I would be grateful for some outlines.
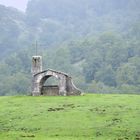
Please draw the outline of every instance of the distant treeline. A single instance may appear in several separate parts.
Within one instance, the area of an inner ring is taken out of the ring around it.
[[[85,92],[104,93],[140,93],[140,1],[138,0],[92,0],[40,0],[29,0],[25,14],[16,9],[0,5],[0,81],[0,95],[10,95],[29,94],[31,87],[31,59],[32,55],[35,55],[35,41],[38,40],[38,54],[43,56],[43,63],[44,69],[50,68],[65,72],[73,76],[75,84]],[[57,82],[52,79],[49,83]]]

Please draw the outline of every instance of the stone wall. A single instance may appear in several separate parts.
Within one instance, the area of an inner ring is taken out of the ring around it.
[[[72,79],[70,76],[65,73],[57,71],[50,69],[43,71],[42,70],[42,57],[40,56],[33,56],[32,61],[32,95],[35,96],[45,95],[50,96],[50,95],[53,96],[59,95],[62,96],[77,95],[81,95],[81,91],[73,84]],[[57,86],[44,86],[45,81],[52,76],[59,80],[59,82]]]
[[[54,86],[43,86],[41,91],[41,95],[46,96],[59,96],[59,87],[56,85],[52,85]]]

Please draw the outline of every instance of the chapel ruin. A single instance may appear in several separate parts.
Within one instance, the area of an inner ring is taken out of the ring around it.
[[[43,72],[42,67],[42,57],[40,56],[33,56],[32,59],[32,96],[42,96],[40,95],[49,96],[64,96],[77,95],[81,95],[81,91],[73,84],[72,79],[70,76],[62,72],[56,71],[51,69],[45,70]],[[49,85],[45,86],[44,83],[52,76],[59,80],[59,84],[57,85]]]

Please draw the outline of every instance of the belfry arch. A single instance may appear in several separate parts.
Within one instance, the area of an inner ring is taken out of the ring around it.
[[[68,75],[62,72],[57,71],[50,69],[43,71],[42,70],[42,57],[40,56],[33,56],[32,65],[32,94],[33,96],[48,95],[59,95],[63,96],[70,95],[79,95],[81,94],[80,90],[76,88],[72,81],[72,78]],[[51,77],[56,77],[54,78],[58,79],[58,85],[52,86],[44,86],[45,81],[49,79]]]

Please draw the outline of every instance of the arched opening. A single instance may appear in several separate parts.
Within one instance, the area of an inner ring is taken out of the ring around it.
[[[44,77],[43,77],[41,81],[41,95],[52,96],[58,96],[59,94],[59,79],[51,75],[49,75]]]

